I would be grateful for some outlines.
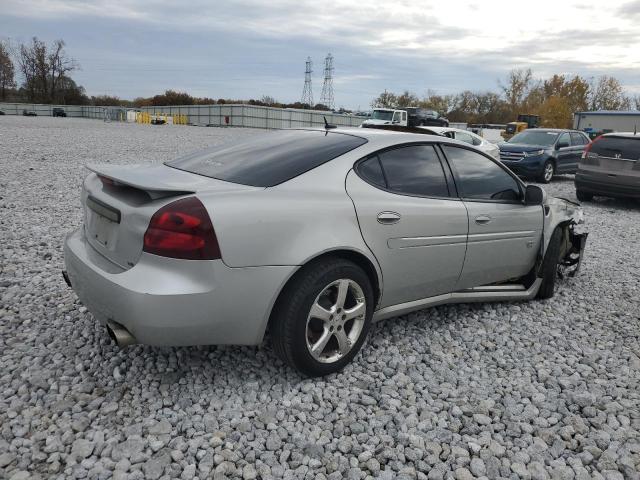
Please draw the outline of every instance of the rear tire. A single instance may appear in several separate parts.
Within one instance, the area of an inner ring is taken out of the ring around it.
[[[555,174],[555,163],[551,160],[547,160],[544,165],[541,173],[538,178],[538,181],[546,184],[550,182]]]
[[[592,193],[588,193],[580,190],[576,190],[576,195],[577,199],[581,202],[587,202],[592,200],[594,195]]]
[[[374,305],[373,289],[366,273],[353,262],[337,258],[331,258],[316,262],[304,267],[285,288],[277,302],[272,316],[272,341],[275,352],[281,359],[306,376],[322,376],[340,371],[355,357],[365,341],[370,328]]]
[[[554,296],[556,278],[558,275],[558,265],[560,258],[560,250],[562,239],[562,231],[561,227],[557,227],[554,231],[549,242],[542,265],[541,272],[542,283],[538,292],[537,298],[542,299],[548,299]]]

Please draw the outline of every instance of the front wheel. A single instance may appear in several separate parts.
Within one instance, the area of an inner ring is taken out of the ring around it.
[[[284,290],[274,310],[272,341],[276,352],[283,360],[303,374],[310,376],[321,376],[339,371],[353,359],[363,345],[370,328],[373,311],[373,291],[370,281],[363,270],[352,262],[341,259],[332,259],[312,264],[302,269]]]
[[[541,183],[549,183],[552,179],[555,174],[555,165],[553,161],[547,160],[544,165],[541,173],[538,179]]]
[[[592,200],[594,195],[580,190],[576,190],[576,195],[577,199],[581,202],[587,202]]]
[[[558,266],[560,259],[560,255],[563,233],[561,228],[556,228],[552,234],[544,257],[542,262],[540,275],[542,279],[541,285],[536,298],[543,299],[548,299],[554,296],[556,278],[558,275]]]

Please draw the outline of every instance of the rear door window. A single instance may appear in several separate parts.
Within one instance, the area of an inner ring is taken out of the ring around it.
[[[585,145],[589,142],[588,141],[585,136],[579,133],[572,132],[570,135],[571,135],[571,139],[573,147],[574,146],[578,146]]]
[[[379,185],[381,173],[385,188],[396,193],[431,197],[449,197],[449,190],[444,171],[437,153],[432,145],[411,145],[381,152],[376,156],[361,162],[356,169],[359,175],[371,183]],[[377,167],[374,158],[380,160]],[[378,166],[382,168],[378,172]]]
[[[509,173],[495,162],[476,152],[465,148],[443,145],[443,149],[451,165],[456,173],[456,184],[464,199],[503,201],[519,201],[521,197],[519,184]]]
[[[205,176],[239,184],[262,187],[271,187],[289,180],[350,151],[366,143],[366,139],[353,135],[317,130],[283,130],[256,136],[242,142],[223,145],[189,155],[166,163],[167,166]]]

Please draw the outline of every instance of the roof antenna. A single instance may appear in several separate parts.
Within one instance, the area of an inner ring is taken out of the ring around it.
[[[337,126],[332,124],[329,124],[326,118],[326,116],[323,116],[326,130],[333,129],[337,128]]]

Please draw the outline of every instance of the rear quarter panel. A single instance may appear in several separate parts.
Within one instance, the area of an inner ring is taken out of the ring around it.
[[[311,259],[323,253],[334,250],[345,249],[361,253],[370,259],[380,274],[376,260],[365,244],[358,223],[354,206],[345,189],[345,179],[354,162],[366,154],[368,149],[359,148],[280,185],[258,191],[240,192],[225,195],[197,194],[209,212],[219,242],[224,263],[231,267],[244,267],[274,265],[303,265]]]

